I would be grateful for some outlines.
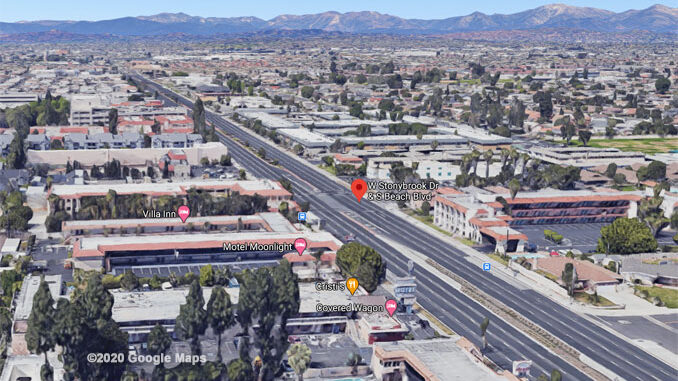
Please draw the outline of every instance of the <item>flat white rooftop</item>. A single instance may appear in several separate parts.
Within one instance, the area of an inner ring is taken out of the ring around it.
[[[408,351],[418,359],[429,370],[434,373],[437,379],[441,381],[460,381],[464,380],[485,381],[498,381],[507,379],[493,373],[483,365],[475,362],[469,356],[461,347],[456,344],[456,340],[450,339],[417,340],[417,341],[404,340],[395,342],[377,342],[373,345],[380,347],[388,352],[401,351]]]
[[[123,183],[107,184],[67,185],[53,185],[51,193],[63,197],[69,197],[105,194],[110,190],[112,190],[119,194],[150,193],[153,194],[184,194],[191,188],[201,188],[205,189],[214,188],[238,188],[248,192],[255,192],[265,190],[273,190],[288,193],[279,183],[269,180],[215,180],[213,181],[198,181],[166,183],[141,183],[127,184]]]

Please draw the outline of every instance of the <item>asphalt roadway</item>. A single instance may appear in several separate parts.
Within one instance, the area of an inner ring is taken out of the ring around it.
[[[286,177],[292,182],[296,200],[311,201],[311,210],[325,220],[325,229],[340,237],[353,233],[358,241],[375,248],[385,258],[389,270],[398,275],[406,274],[407,259],[396,250],[376,237],[375,233],[382,234],[403,245],[423,253],[490,295],[496,298],[570,345],[626,380],[672,380],[678,378],[678,370],[646,353],[639,348],[615,336],[533,290],[522,290],[480,269],[463,258],[467,255],[454,246],[417,228],[410,223],[366,200],[358,203],[349,190],[276,148],[267,144],[217,115],[206,111],[208,122],[224,133],[248,142],[255,150],[261,147],[265,149],[267,158],[277,160],[283,169],[265,163],[250,151],[220,134],[220,140],[227,146],[235,160],[256,177],[276,179]],[[488,331],[488,357],[504,369],[510,370],[513,360],[529,359],[533,361],[532,379],[543,373],[550,374],[552,369],[562,370],[565,380],[585,380],[587,376],[519,331],[496,317],[476,302],[422,269],[417,269],[418,292],[417,297],[419,303],[452,329],[480,346],[479,324],[486,315],[491,321]],[[135,76],[163,95],[175,98],[175,94],[139,76]],[[355,223],[343,213],[359,216],[358,220],[378,231],[372,231]],[[178,101],[190,108],[193,104],[181,96]],[[328,197],[335,201],[328,203]]]

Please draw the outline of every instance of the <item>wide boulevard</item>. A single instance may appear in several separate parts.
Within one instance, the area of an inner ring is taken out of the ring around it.
[[[678,370],[648,354],[639,348],[595,325],[585,318],[554,302],[536,291],[504,281],[465,259],[467,254],[449,242],[432,235],[377,205],[364,199],[359,204],[347,187],[330,179],[329,175],[310,167],[299,159],[267,143],[214,113],[206,112],[206,120],[221,132],[218,137],[228,148],[233,158],[253,176],[274,179],[287,178],[292,182],[296,201],[310,201],[312,211],[323,219],[325,229],[341,238],[353,233],[358,241],[374,248],[385,258],[389,270],[396,275],[404,275],[407,270],[407,257],[375,235],[381,235],[399,244],[422,253],[529,319],[579,351],[626,380],[678,380]],[[457,333],[466,337],[477,345],[481,345],[479,325],[485,316],[490,317],[487,356],[504,369],[511,370],[512,361],[526,359],[533,361],[532,378],[536,378],[540,373],[550,374],[552,369],[560,369],[566,380],[583,380],[589,377],[518,330],[495,316],[481,305],[424,269],[416,268],[417,285],[417,302]],[[169,104],[177,101],[187,107],[192,108],[192,102],[134,73],[134,79],[157,91]],[[263,147],[267,159],[278,161],[279,167],[267,163],[233,140],[233,136],[256,150]]]

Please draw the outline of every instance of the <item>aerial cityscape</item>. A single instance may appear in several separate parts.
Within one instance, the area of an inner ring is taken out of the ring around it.
[[[455,8],[440,0],[330,3],[256,1],[240,4],[162,2],[106,4],[72,1],[57,9],[45,1],[0,6],[0,381],[159,381],[202,380],[449,381],[678,380],[678,8],[672,5],[620,1],[567,4],[477,2]]]

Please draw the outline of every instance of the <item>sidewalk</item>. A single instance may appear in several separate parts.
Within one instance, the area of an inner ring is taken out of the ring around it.
[[[418,227],[434,235],[467,254],[467,260],[481,267],[484,262],[492,263],[492,274],[519,287],[527,287],[541,293],[558,303],[578,313],[583,313],[594,315],[614,316],[672,314],[678,313],[677,311],[664,307],[657,307],[646,301],[633,295],[633,289],[620,284],[618,293],[603,287],[599,288],[599,294],[618,304],[627,306],[622,309],[603,309],[571,302],[569,297],[564,296],[557,291],[536,282],[520,273],[509,268],[486,255],[458,241],[453,237],[441,233],[422,222],[397,209],[386,208],[391,212],[409,221]]]
[[[657,307],[646,301],[634,295],[631,287],[620,285],[618,293],[613,290],[599,290],[600,294],[617,303],[626,304],[627,308],[613,310],[597,308],[571,302],[569,297],[565,297],[560,293],[542,285],[500,263],[451,237],[441,233],[420,221],[400,211],[386,208],[395,214],[408,220],[413,224],[453,245],[468,255],[467,260],[479,266],[484,262],[490,262],[492,266],[492,274],[520,288],[528,288],[536,291],[585,318],[591,323],[628,342],[670,365],[674,366],[677,356],[666,349],[649,340],[633,340],[595,318],[595,316],[628,316],[633,315],[642,316],[668,314],[677,314],[677,311],[664,307]],[[420,267],[421,258],[411,257]],[[402,251],[408,249],[395,247]]]

